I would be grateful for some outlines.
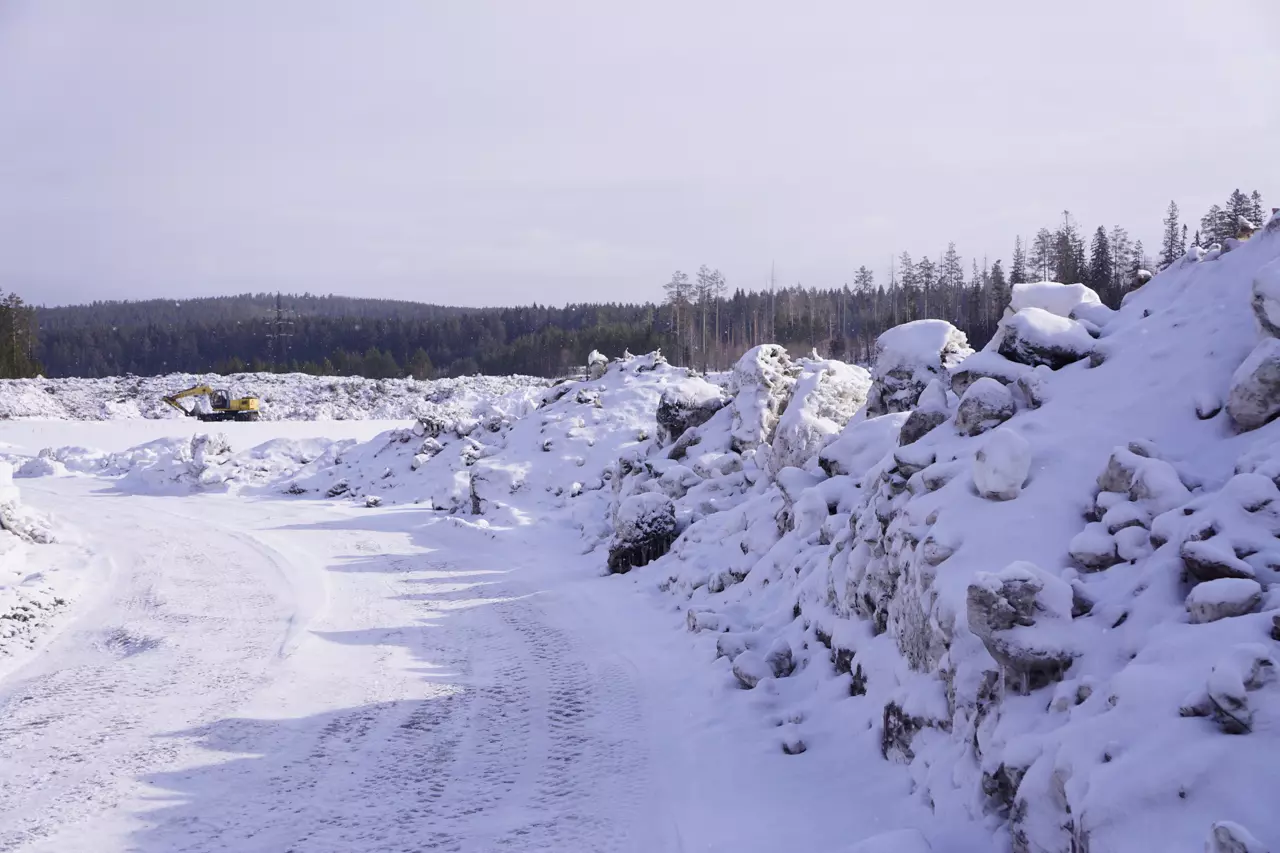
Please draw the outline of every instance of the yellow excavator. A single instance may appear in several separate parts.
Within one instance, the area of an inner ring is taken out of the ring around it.
[[[227,390],[214,388],[208,385],[200,384],[162,398],[164,402],[174,407],[185,415],[197,418],[202,421],[257,421],[260,413],[259,399],[254,396],[232,398]],[[182,405],[179,401],[185,398],[206,396],[209,400],[209,411],[204,411],[197,405],[189,409]]]

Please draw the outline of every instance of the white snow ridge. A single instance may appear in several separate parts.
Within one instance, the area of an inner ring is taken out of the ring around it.
[[[1280,850],[1280,817],[1268,793],[1280,740],[1280,369],[1279,220],[1223,253],[1193,253],[1147,281],[1114,312],[1081,284],[1019,284],[994,340],[978,353],[950,323],[922,320],[884,333],[871,371],[767,344],[748,351],[724,377],[703,377],[652,354],[611,359],[593,352],[582,379],[542,385],[499,380],[416,408],[401,427],[366,440],[280,439],[242,446],[243,432],[179,435],[114,453],[76,447],[13,450],[25,496],[56,515],[54,525],[17,521],[9,498],[0,502],[10,555],[29,562],[41,547],[29,530],[79,531],[84,547],[123,528],[149,546],[103,545],[104,571],[32,576],[0,588],[81,605],[68,578],[89,578],[100,602],[59,634],[57,617],[15,641],[32,674],[0,683],[0,791],[11,792],[21,817],[0,830],[0,849],[752,851],[1101,853]],[[75,773],[52,773],[65,752],[78,756]]]

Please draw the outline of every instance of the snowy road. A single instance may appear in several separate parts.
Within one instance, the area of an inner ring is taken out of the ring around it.
[[[107,558],[110,578],[69,625],[24,667],[0,682],[0,851],[39,851],[487,851],[767,851],[803,841],[813,850],[838,849],[867,834],[908,824],[916,814],[901,779],[866,793],[861,828],[830,783],[838,768],[863,758],[840,749],[788,759],[769,739],[757,708],[726,706],[706,662],[691,659],[689,637],[673,629],[680,617],[659,610],[622,581],[578,572],[584,562],[563,549],[517,541],[413,509],[372,511],[297,501],[118,496],[94,479],[45,479],[23,489],[28,503],[76,522],[87,544]]]

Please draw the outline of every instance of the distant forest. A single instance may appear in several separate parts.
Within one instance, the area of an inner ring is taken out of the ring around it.
[[[1139,269],[1162,268],[1182,256],[1190,244],[1207,246],[1236,234],[1242,217],[1260,225],[1265,212],[1259,192],[1246,195],[1238,190],[1203,216],[1193,236],[1171,201],[1156,260],[1120,226],[1084,232],[1068,211],[1055,226],[1042,228],[1030,239],[1015,238],[1009,260],[963,259],[953,243],[935,257],[901,254],[879,278],[864,265],[838,290],[779,284],[761,292],[732,288],[720,272],[704,265],[692,275],[676,271],[664,285],[663,303],[612,303],[473,309],[401,301],[334,296],[257,294],[180,300],[108,301],[76,306],[31,309],[15,296],[0,299],[0,377],[45,374],[52,377],[193,372],[283,371],[382,378],[410,375],[421,378],[479,373],[558,376],[580,367],[594,348],[612,356],[661,348],[671,361],[705,369],[725,369],[750,345],[778,341],[793,350],[869,362],[877,335],[893,325],[919,318],[944,318],[964,330],[976,347],[990,339],[1007,304],[1011,284],[1032,280],[1085,282],[1113,307],[1135,283]]]

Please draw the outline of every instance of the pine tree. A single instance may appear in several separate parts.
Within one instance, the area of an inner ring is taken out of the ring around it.
[[[938,274],[938,287],[958,287],[964,284],[964,276],[962,260],[956,249],[954,242],[951,242],[944,254]]]
[[[1101,295],[1105,296],[1110,288],[1114,265],[1110,242],[1104,227],[1098,226],[1091,241],[1088,280],[1089,286]]]
[[[1261,196],[1258,190],[1255,189],[1252,193],[1250,199],[1250,218],[1254,225],[1260,227],[1264,224],[1266,218]]]
[[[683,357],[683,352],[681,348],[681,339],[683,328],[682,317],[686,312],[692,292],[692,287],[688,275],[680,271],[672,273],[671,280],[662,286],[666,294],[666,304],[671,307],[672,330],[676,351],[676,359],[682,361]]]
[[[1021,238],[1016,236],[1014,251],[1012,257],[1009,279],[1009,285],[1027,282],[1026,255]]]
[[[1170,201],[1164,224],[1161,254],[1159,261],[1160,268],[1164,269],[1170,266],[1185,254],[1185,246],[1181,244],[1181,236],[1182,230],[1180,226],[1178,205],[1174,201]]]

